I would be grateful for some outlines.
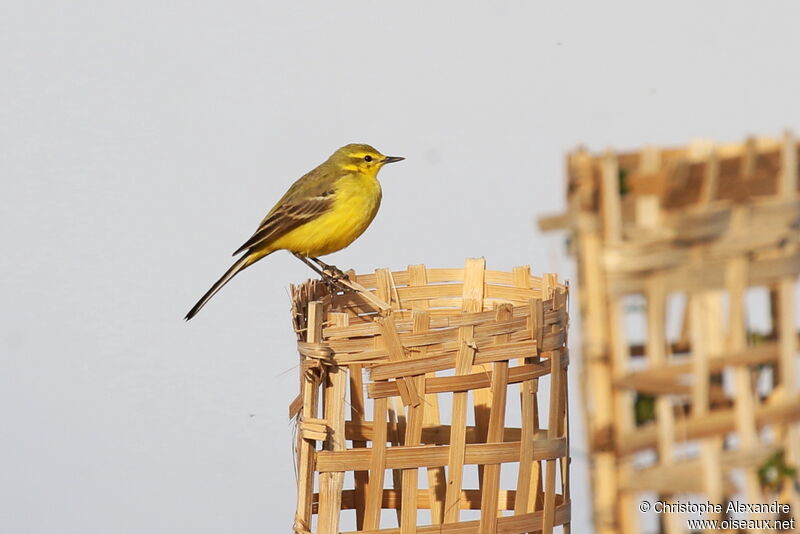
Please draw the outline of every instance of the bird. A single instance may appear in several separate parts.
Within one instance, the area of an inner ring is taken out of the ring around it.
[[[259,260],[278,250],[287,250],[327,280],[334,280],[345,275],[340,270],[321,261],[319,257],[338,251],[348,246],[365,231],[376,215],[382,199],[382,191],[377,176],[384,165],[404,160],[404,157],[384,155],[368,144],[352,143],[339,148],[324,162],[297,180],[261,221],[253,235],[232,254],[241,256],[211,287],[189,311],[185,317],[187,321],[194,317],[215,294],[237,274]]]

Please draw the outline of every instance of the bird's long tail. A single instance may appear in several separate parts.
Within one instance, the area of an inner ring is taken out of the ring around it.
[[[200,299],[185,316],[185,320],[189,320],[194,317],[215,294],[237,274],[262,256],[258,256],[253,254],[246,254],[236,261],[222,276]]]

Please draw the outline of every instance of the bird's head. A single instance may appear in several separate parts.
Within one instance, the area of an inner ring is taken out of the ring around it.
[[[337,164],[341,168],[348,171],[373,176],[377,175],[378,171],[386,164],[403,160],[406,158],[395,156],[386,156],[382,154],[377,150],[369,145],[363,144],[348,144],[335,152],[330,159]]]

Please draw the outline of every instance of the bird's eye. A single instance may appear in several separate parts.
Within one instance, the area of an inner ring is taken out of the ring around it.
[[[366,155],[364,158],[365,161],[367,162],[371,162],[373,159],[371,155]]]

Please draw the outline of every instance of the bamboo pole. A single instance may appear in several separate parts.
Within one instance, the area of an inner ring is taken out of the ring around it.
[[[735,351],[744,349],[746,345],[745,291],[747,280],[747,260],[743,257],[730,259],[728,270],[728,283],[730,299],[730,310],[728,340],[729,350]],[[740,437],[740,448],[744,450],[751,450],[760,446],[755,421],[755,401],[751,373],[748,367],[741,366],[734,369],[736,394],[735,399],[736,427],[737,432]],[[745,470],[745,479],[746,495],[749,502],[763,502],[756,469]],[[752,515],[751,519],[759,519],[758,515]]]
[[[327,375],[331,385],[325,389],[325,416],[329,429],[328,438],[325,444],[325,450],[340,451],[345,449],[344,403],[346,391],[347,375],[347,367],[332,366],[328,370]],[[318,534],[338,534],[341,505],[341,495],[344,479],[344,471],[322,473],[319,478],[319,487],[320,503],[318,517]],[[340,320],[344,319],[339,315]]]
[[[602,162],[602,200],[604,232],[605,241],[613,245],[621,240],[622,233],[620,190],[619,166],[616,154],[612,151],[608,150],[605,155]]]
[[[428,479],[431,521],[432,524],[442,524],[443,516],[446,482],[445,467],[438,467],[426,469]],[[440,425],[440,417],[438,395],[431,393],[425,393],[424,398],[425,409],[423,415],[423,424],[428,427]],[[410,287],[427,285],[428,281],[426,268],[422,265],[413,265],[408,267]],[[426,300],[413,301],[411,305],[412,309],[423,311],[429,309],[429,304]],[[427,347],[423,346],[420,350],[419,357],[424,357],[427,352]],[[436,371],[426,373],[425,378],[429,379],[436,376]],[[430,317],[428,313],[426,330],[430,328]]]
[[[466,412],[467,404],[467,391],[453,393],[451,424],[450,447],[447,475],[447,486],[445,499],[444,522],[450,523],[459,521],[459,512],[458,501],[462,487],[465,445]],[[471,326],[465,326],[459,328],[459,337],[460,347],[457,355],[455,371],[457,376],[466,375],[472,367],[475,353],[473,337],[475,328]]]
[[[666,287],[662,278],[652,276],[648,281],[648,289],[646,294],[647,316],[647,355],[649,363],[655,367],[667,365],[667,357],[665,351],[667,341],[665,332],[666,312]],[[667,395],[658,395],[655,401],[655,412],[658,441],[658,447],[659,465],[668,468],[675,464],[674,451],[675,421],[671,398]],[[666,534],[679,534],[682,530],[682,524],[680,514],[665,514],[661,519]],[[674,502],[674,496],[670,494],[662,494],[660,498],[668,502]]]
[[[493,368],[491,392],[492,393],[491,410],[487,435],[486,443],[495,443],[502,442],[504,433],[507,394],[508,364],[507,360],[493,363]],[[498,503],[500,487],[500,475],[501,463],[487,465],[484,469],[483,474],[481,513],[481,520],[479,532],[483,534],[493,534],[497,532]],[[503,305],[497,308],[497,321],[501,322],[510,319],[514,313],[510,305]],[[501,344],[508,341],[508,334],[501,334],[496,337],[496,343]]]
[[[402,470],[402,513],[400,521],[401,534],[415,534],[417,527],[417,512],[418,468]],[[408,408],[408,418],[405,435],[404,446],[418,446],[421,442],[422,428],[424,419],[425,403],[423,402],[415,406],[411,405]],[[421,332],[429,330],[430,318],[428,312],[416,310],[411,314],[414,322],[413,332]],[[415,387],[418,391],[425,392],[424,376],[419,376],[415,381]]]
[[[586,371],[587,379],[584,395],[592,400],[592,406],[587,409],[589,436],[611,434],[613,430],[613,394],[611,385],[613,381],[608,354],[609,346],[608,333],[608,316],[604,309],[606,305],[605,277],[602,267],[601,238],[597,232],[588,232],[579,236],[579,253],[583,259],[580,265],[581,284],[585,289],[586,296],[585,311],[586,339],[583,346],[586,357]],[[612,450],[594,450],[594,461],[591,466],[593,484],[596,490],[592,493],[597,534],[617,534],[616,497],[618,493],[616,459]]]
[[[298,431],[297,447],[298,467],[297,494],[297,508],[294,525],[294,531],[299,532],[306,532],[311,530],[311,523],[313,491],[315,443],[311,440],[305,438]],[[301,393],[303,402],[300,422],[316,417],[318,388],[318,375],[306,366],[301,358],[300,367],[301,381]],[[321,302],[311,302],[308,307],[308,322],[306,336],[306,341],[310,343],[318,343],[321,339],[323,311]]]
[[[465,313],[475,313],[482,312],[484,307],[485,275],[486,266],[484,258],[472,258],[465,261],[464,272],[463,300],[462,309]],[[474,416],[477,429],[481,438],[486,441],[491,410],[492,396],[489,388],[481,388],[473,391]],[[472,373],[484,372],[488,369],[483,364],[473,366]],[[483,479],[483,467],[479,466],[478,479],[482,489]]]
[[[560,354],[554,353],[551,359],[551,372],[549,416],[548,427],[548,437],[555,439],[558,435],[558,429],[561,412],[561,400],[563,388],[563,377]],[[552,534],[555,521],[555,478],[558,467],[556,460],[548,460],[546,464],[545,496],[542,534]]]
[[[515,502],[514,513],[518,515],[532,512],[541,506],[542,480],[540,464],[533,459],[531,448],[522,448],[520,452],[520,462],[518,471],[517,490],[517,498]],[[522,417],[521,442],[525,443],[533,439],[539,429],[538,409],[536,399],[538,391],[538,381],[535,377],[523,382],[520,391],[520,405]],[[527,325],[532,337],[536,335],[537,345],[541,333],[543,338],[544,312],[542,299],[529,299],[528,305],[529,311]],[[519,268],[514,271],[514,283],[519,287],[527,287],[530,272],[529,268]],[[535,357],[520,359],[519,366],[538,364],[540,360],[538,348]],[[506,383],[511,383],[510,375],[506,379]]]
[[[374,423],[375,435],[370,453],[369,470],[369,484],[368,482],[364,518],[364,531],[379,529],[384,480],[387,436],[388,398],[379,398],[374,401]]]

